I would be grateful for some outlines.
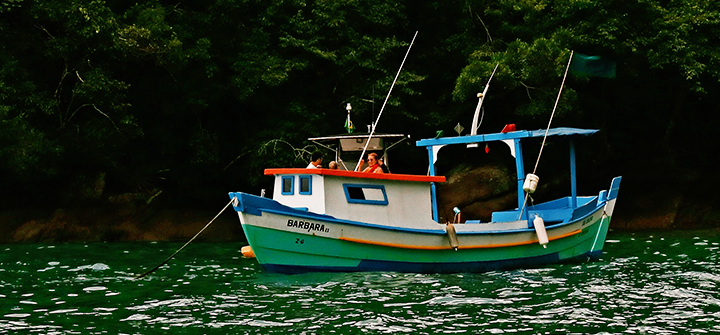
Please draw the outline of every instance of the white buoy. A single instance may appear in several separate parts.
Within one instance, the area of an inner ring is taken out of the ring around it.
[[[536,175],[531,173],[527,175],[523,186],[524,191],[531,194],[534,193],[537,187],[539,181],[539,177]]]
[[[545,248],[546,248],[549,241],[545,227],[543,219],[536,214],[533,223],[536,233],[538,237],[539,244],[540,244]]]

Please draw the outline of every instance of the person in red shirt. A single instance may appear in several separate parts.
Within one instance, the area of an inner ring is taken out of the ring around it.
[[[372,153],[368,154],[368,165],[370,165],[361,172],[368,173],[375,173],[382,174],[384,173],[381,167],[378,163],[378,157],[376,153]],[[361,167],[364,163],[362,159],[359,163]]]

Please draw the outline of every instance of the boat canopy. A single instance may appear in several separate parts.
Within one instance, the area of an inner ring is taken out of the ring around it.
[[[370,142],[367,146],[367,150],[379,152],[384,159],[386,165],[390,165],[387,151],[391,148],[409,138],[409,136],[401,134],[394,134],[374,133],[371,138],[369,133],[349,133],[322,137],[309,138],[308,140],[334,152],[336,161],[340,164],[340,169],[345,170],[354,170],[359,161],[358,152],[362,152],[365,148],[369,138]]]
[[[523,186],[525,179],[525,175],[523,158],[521,140],[526,139],[534,139],[546,137],[559,137],[568,138],[570,145],[569,152],[571,188],[570,207],[574,209],[577,205],[577,182],[574,139],[580,137],[585,137],[596,133],[600,130],[592,129],[585,129],[560,127],[558,128],[544,129],[531,131],[525,130],[476,135],[427,139],[417,141],[416,145],[420,147],[424,147],[428,150],[429,164],[428,174],[431,176],[436,176],[436,169],[435,165],[438,155],[439,150],[443,147],[449,145],[464,144],[470,147],[476,147],[478,143],[497,141],[503,142],[509,146],[511,154],[515,159],[517,175],[518,209],[524,206],[524,200],[522,194],[524,193]],[[433,203],[433,218],[438,222],[437,202]],[[433,198],[436,199],[436,189],[433,183],[431,190]]]
[[[585,136],[589,136],[600,131],[596,129],[584,129],[560,127],[547,130],[543,129],[530,131],[526,130],[515,131],[503,133],[496,133],[477,135],[453,137],[448,137],[429,139],[425,139],[417,141],[417,146],[423,147],[454,144],[465,144],[509,140],[531,138],[543,138],[547,132],[547,137],[564,136],[576,137]]]
[[[326,141],[344,139],[364,139],[368,137],[370,133],[347,133],[345,134],[333,135],[329,136],[310,138],[307,140],[314,141]],[[378,138],[390,138],[398,140],[399,139],[405,138],[408,136],[401,134],[392,134],[374,133],[373,138],[377,137]]]
[[[362,151],[370,134],[368,133],[350,133],[344,134],[323,137],[309,138],[308,140],[312,141],[331,150],[336,150],[328,146],[327,142],[332,146],[337,143],[339,143],[339,149],[344,152],[355,151]],[[408,136],[401,134],[385,134],[375,133],[370,139],[370,143],[368,146],[368,150],[378,150],[383,151],[387,148],[394,146],[394,144],[408,138]]]

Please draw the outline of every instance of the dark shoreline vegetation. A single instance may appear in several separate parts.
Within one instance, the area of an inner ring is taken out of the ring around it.
[[[720,3],[648,1],[431,1],[420,4],[408,1],[229,1],[139,2],[72,0],[47,1],[11,0],[0,4],[0,242],[167,240],[184,240],[192,236],[228,202],[227,192],[271,190],[272,178],[263,175],[264,167],[305,166],[313,148],[306,138],[344,132],[345,104],[352,103],[352,118],[358,130],[375,120],[413,35],[419,33],[378,125],[378,132],[409,134],[409,145],[393,150],[394,172],[426,174],[426,153],[414,147],[414,140],[433,137],[439,129],[449,136],[458,122],[468,130],[478,98],[496,64],[500,64],[489,89],[481,131],[494,132],[513,122],[520,129],[541,129],[547,126],[571,51],[599,57],[617,69],[613,77],[569,73],[552,126],[601,129],[601,133],[578,144],[580,193],[606,189],[612,176],[624,176],[612,229],[687,229],[720,227],[717,196],[710,181],[715,171],[711,157],[719,148],[713,132],[720,119],[720,53],[715,42],[720,32]],[[538,173],[548,195],[566,190],[566,160],[549,155],[541,161]],[[235,214],[227,211],[204,238],[211,240],[244,239]],[[449,163],[466,158],[445,154]]]

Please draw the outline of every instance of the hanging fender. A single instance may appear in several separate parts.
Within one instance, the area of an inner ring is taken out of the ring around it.
[[[544,223],[544,221],[541,217],[536,214],[533,223],[538,239],[539,244],[546,248],[549,241],[548,237]]]
[[[457,251],[459,246],[459,242],[457,236],[456,231],[452,223],[448,223],[446,229],[450,242],[451,247],[456,251]]]

